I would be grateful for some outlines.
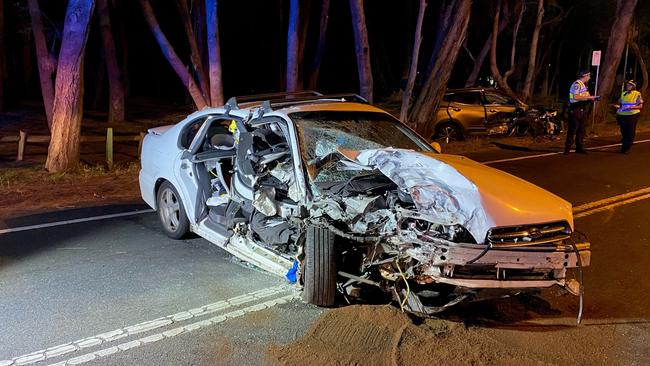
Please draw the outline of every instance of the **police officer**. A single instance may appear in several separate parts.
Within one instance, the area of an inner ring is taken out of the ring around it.
[[[626,81],[625,91],[623,91],[619,100],[619,104],[615,105],[617,109],[617,119],[620,129],[622,137],[622,146],[620,152],[626,155],[630,150],[634,141],[636,125],[643,105],[643,100],[641,94],[636,89],[636,83],[632,80]]]
[[[569,121],[564,153],[565,155],[569,153],[575,140],[576,148],[576,153],[586,154],[583,143],[588,119],[589,115],[591,102],[600,98],[596,96],[591,96],[586,85],[590,78],[590,72],[587,70],[583,70],[578,73],[578,79],[571,85],[569,95],[570,104],[569,111]]]

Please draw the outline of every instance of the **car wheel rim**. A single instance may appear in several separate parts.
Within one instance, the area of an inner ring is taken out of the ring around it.
[[[439,137],[440,135],[440,140],[444,140],[447,144],[451,141],[456,141],[457,139],[457,133],[455,128],[451,126],[445,126],[440,130]]]
[[[167,188],[162,192],[161,197],[160,214],[163,224],[169,231],[174,232],[178,229],[179,225],[180,217],[180,205],[178,200],[174,192],[171,189]]]
[[[517,135],[522,137],[528,135],[530,127],[528,126],[523,126],[521,125],[517,127]]]

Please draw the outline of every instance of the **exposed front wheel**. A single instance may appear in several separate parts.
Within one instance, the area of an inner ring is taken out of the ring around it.
[[[158,191],[157,198],[157,211],[163,230],[167,236],[173,239],[179,239],[185,236],[189,230],[189,221],[186,214],[180,197],[178,193],[171,183],[164,181],[161,185]]]
[[[436,141],[448,143],[454,141],[459,141],[463,139],[462,131],[460,129],[457,125],[451,122],[445,122],[436,127],[436,131],[433,137],[433,140]]]
[[[319,306],[331,306],[335,304],[337,270],[336,263],[335,235],[330,230],[311,226],[307,228],[305,243],[304,286],[303,298],[307,302]]]

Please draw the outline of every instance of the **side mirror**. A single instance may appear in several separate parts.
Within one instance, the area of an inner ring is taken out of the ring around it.
[[[430,143],[431,147],[438,153],[442,153],[442,149],[440,144],[439,143],[434,141]]]

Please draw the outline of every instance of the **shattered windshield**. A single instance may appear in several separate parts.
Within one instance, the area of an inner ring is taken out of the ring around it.
[[[388,147],[416,150],[433,151],[427,143],[391,116],[383,113],[371,112],[327,111],[290,113],[290,115],[296,126],[300,141],[301,153],[310,170],[311,177],[315,183],[322,182],[343,182],[352,179],[358,175],[368,175],[368,170],[364,171],[361,167],[342,160],[336,149],[341,148],[352,150],[376,149]]]

